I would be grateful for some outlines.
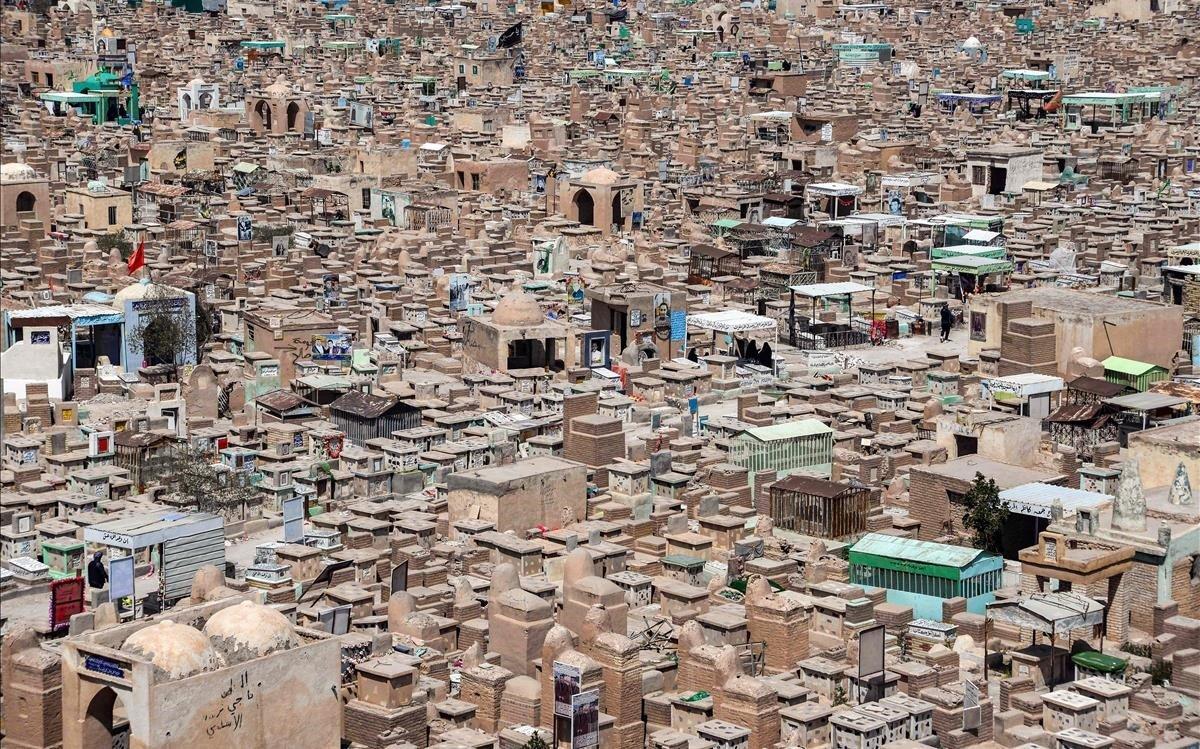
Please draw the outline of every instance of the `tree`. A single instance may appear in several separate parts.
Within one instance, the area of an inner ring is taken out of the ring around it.
[[[535,730],[535,731],[527,742],[523,745],[522,749],[549,749],[548,745],[539,732]]]
[[[166,286],[152,284],[142,299],[139,324],[129,329],[128,337],[133,350],[141,349],[143,361],[148,365],[166,364],[174,366],[191,361],[197,361],[198,330],[196,310],[192,306],[192,298]]]
[[[164,469],[158,480],[165,486],[167,496],[203,512],[220,513],[236,510],[247,503],[255,500],[257,492],[251,483],[249,473],[233,471],[223,466],[213,464],[209,455],[185,444],[181,444],[175,447],[164,464]]]
[[[965,508],[963,523],[972,533],[973,543],[976,548],[994,553],[1001,554],[1003,534],[1011,513],[1001,500],[998,487],[993,479],[987,478],[977,472],[971,488],[964,496],[963,501]]]
[[[96,241],[98,249],[106,256],[115,248],[119,251],[122,261],[128,261],[133,249],[131,242],[125,237],[123,233],[102,234]]]

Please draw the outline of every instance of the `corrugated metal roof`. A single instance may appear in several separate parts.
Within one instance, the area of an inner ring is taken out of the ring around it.
[[[772,425],[748,429],[744,432],[762,441],[769,441],[817,435],[834,432],[830,427],[816,419],[801,419]]]
[[[1114,356],[1110,356],[1102,362],[1105,369],[1124,374],[1135,376],[1140,376],[1154,369],[1156,365],[1144,362]]]
[[[1188,403],[1188,399],[1155,392],[1148,391],[1143,393],[1138,393],[1106,399],[1104,403],[1123,409],[1139,411],[1149,411],[1161,408],[1166,408]]]
[[[873,287],[854,282],[834,282],[830,283],[807,284],[789,287],[796,293],[806,297],[815,298],[852,294],[873,291]]]
[[[986,552],[976,549],[877,533],[868,533],[851,548],[852,552],[871,554],[877,556],[948,567],[965,568]]]
[[[1113,497],[1110,495],[1078,489],[1035,482],[1000,491],[1000,499],[1011,511],[1030,516],[1050,518],[1050,509],[1056,500],[1061,504],[1065,514],[1071,514],[1080,508],[1096,509],[1112,501]]]

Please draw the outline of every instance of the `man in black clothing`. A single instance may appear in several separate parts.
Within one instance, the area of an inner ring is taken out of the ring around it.
[[[948,342],[950,333],[953,323],[953,317],[948,304],[944,304],[941,309],[940,314],[941,336],[940,342]]]
[[[104,552],[98,551],[94,553],[92,561],[88,564],[87,573],[89,587],[99,589],[105,587],[108,581],[108,575],[102,557]]]

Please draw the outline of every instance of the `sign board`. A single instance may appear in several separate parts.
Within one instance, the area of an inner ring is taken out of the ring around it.
[[[311,356],[312,360],[318,362],[340,362],[344,364],[350,362],[351,352],[351,334],[347,332],[332,332],[324,334],[317,334],[313,336],[313,340]]]
[[[276,257],[282,257],[286,256],[289,246],[290,240],[290,236],[285,234],[272,236],[273,255]]]
[[[304,501],[302,497],[298,496],[282,501],[282,506],[284,537],[284,543],[302,543],[304,538],[303,524],[304,510]]]
[[[52,581],[50,588],[49,628],[53,631],[65,629],[69,626],[71,617],[84,611],[84,580],[81,576]]]
[[[116,602],[123,598],[135,596],[135,576],[136,560],[134,556],[109,557],[109,602]]]
[[[469,274],[457,273],[452,273],[449,277],[449,308],[451,312],[465,311],[471,300],[471,277]]]
[[[963,731],[977,730],[980,726],[981,718],[980,695],[979,687],[973,682],[969,680],[964,680]]]
[[[599,746],[599,690],[590,690],[572,697],[572,716],[571,749],[586,749]]]
[[[582,674],[579,668],[555,661],[553,665],[554,693],[554,716],[571,718],[573,714],[572,702],[575,696],[579,694]]]
[[[237,238],[239,242],[247,242],[252,240],[253,236],[253,223],[251,215],[239,215],[237,218]]]
[[[407,591],[408,562],[409,561],[405,560],[396,565],[391,569],[390,578],[390,594]]]
[[[868,679],[880,675],[884,672],[885,628],[883,624],[862,630],[859,634],[858,663],[858,673],[860,679]]]

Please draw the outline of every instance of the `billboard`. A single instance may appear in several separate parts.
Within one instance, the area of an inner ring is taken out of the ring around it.
[[[580,691],[582,673],[579,668],[555,661],[553,665],[554,693],[554,716],[572,717],[572,700]]]
[[[470,274],[454,273],[449,275],[449,308],[451,312],[465,311],[471,300],[471,278]]]
[[[372,105],[355,101],[349,102],[350,124],[369,129],[373,129],[374,123],[374,110]]]
[[[598,690],[590,690],[572,697],[572,716],[571,749],[585,749],[599,746],[599,695]]]
[[[351,353],[351,334],[347,332],[335,332],[323,334],[317,334],[313,336],[312,352],[311,359],[317,362],[339,362],[345,365],[350,361]]]

